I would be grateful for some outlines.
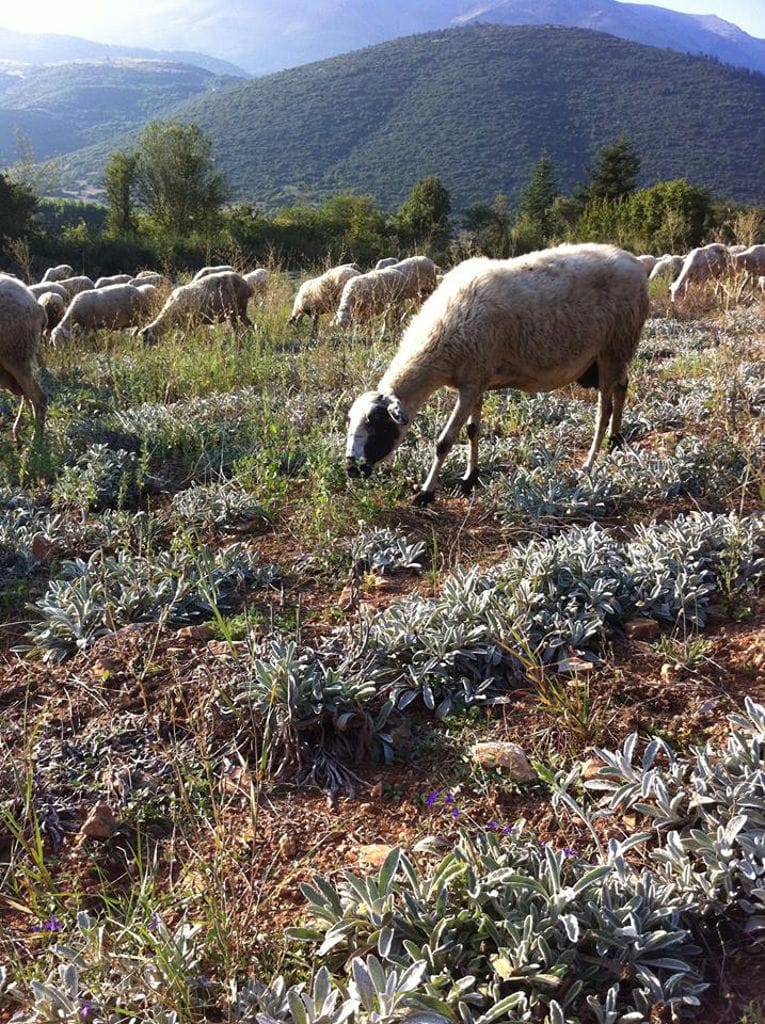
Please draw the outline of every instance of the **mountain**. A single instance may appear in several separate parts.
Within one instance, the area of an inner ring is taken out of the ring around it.
[[[60,153],[75,150],[143,125],[151,119],[171,116],[178,105],[194,96],[225,88],[242,79],[214,74],[197,66],[166,61],[123,58],[112,58],[98,61],[82,60],[71,63],[44,65],[6,65],[0,68],[0,165],[14,162],[19,156],[18,134],[30,146],[37,159],[45,159]]]
[[[216,159],[230,185],[232,197],[273,207],[290,203],[297,196],[320,200],[342,189],[370,194],[387,209],[399,205],[417,180],[431,173],[439,176],[449,190],[455,210],[506,193],[515,201],[542,153],[549,155],[564,193],[584,179],[598,149],[626,134],[642,158],[641,185],[682,176],[720,197],[747,203],[765,203],[765,76],[712,61],[621,40],[613,36],[575,28],[477,25],[409,37],[254,80],[191,100],[175,111],[178,118],[197,123],[212,141]],[[73,192],[98,182],[109,151],[132,146],[132,139],[123,137],[60,159],[63,181]]]
[[[26,33],[16,32],[0,27],[0,63],[5,62],[36,65],[77,61],[101,61],[109,59],[126,58],[169,61],[175,63],[190,64],[206,70],[214,75],[223,76],[247,77],[248,73],[241,68],[227,61],[200,52],[155,50],[145,48],[105,44],[67,35]]]

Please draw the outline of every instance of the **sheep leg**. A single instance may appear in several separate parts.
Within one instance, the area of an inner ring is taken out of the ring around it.
[[[315,312],[312,316],[312,324],[309,339],[311,342],[315,342],[317,340],[319,329],[319,314]]]
[[[23,373],[15,371],[14,376],[21,393],[21,399],[17,415],[12,428],[12,437],[15,443],[19,443],[19,429],[25,403],[28,403],[31,409],[35,426],[35,434],[40,435],[43,431],[47,406],[47,399],[42,389],[31,373]]]
[[[419,493],[414,500],[415,505],[424,505],[433,501],[439,474],[444,461],[454,444],[463,425],[475,410],[477,400],[474,393],[460,391],[454,408],[445,427],[439,436],[436,446],[436,455],[430,471]]]
[[[586,460],[583,465],[584,470],[591,469],[601,447],[612,412],[612,393],[614,389],[613,383],[604,379],[606,375],[599,366],[600,381],[597,413],[593,440]]]
[[[478,481],[478,453],[483,395],[476,402],[467,421],[466,431],[469,441],[469,455],[466,473],[460,483],[460,488],[463,494],[469,494],[474,488]]]
[[[609,451],[622,447],[624,439],[621,432],[622,416],[628,385],[628,379],[626,374],[623,379],[618,381],[614,387],[612,398],[612,408],[610,421],[608,445]]]

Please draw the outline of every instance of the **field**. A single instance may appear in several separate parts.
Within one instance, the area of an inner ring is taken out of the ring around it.
[[[345,413],[355,395],[377,383],[396,340],[322,332],[315,346],[285,324],[296,283],[276,268],[266,306],[238,337],[222,327],[175,334],[146,350],[126,333],[45,351],[44,381],[51,399],[46,440],[16,449],[8,440],[15,399],[0,391],[0,970],[0,1021],[291,1021],[297,1024],[530,1021],[764,1021],[765,963],[758,941],[765,923],[765,518],[765,302],[723,288],[671,312],[657,292],[632,375],[625,416],[626,447],[582,474],[594,413],[592,394],[574,386],[549,395],[493,394],[485,404],[481,485],[470,500],[453,493],[465,462],[461,444],[446,463],[439,500],[424,510],[411,505],[452,398],[442,392],[423,410],[391,469],[363,481],[346,480],[343,463]],[[519,743],[532,768],[478,762],[476,742]]]

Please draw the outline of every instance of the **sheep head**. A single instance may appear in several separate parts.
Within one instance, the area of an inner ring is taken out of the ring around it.
[[[396,395],[388,395],[377,392],[367,392],[356,399],[348,413],[348,427],[346,449],[346,471],[350,477],[369,476],[374,466],[390,457],[403,440],[411,420]]]

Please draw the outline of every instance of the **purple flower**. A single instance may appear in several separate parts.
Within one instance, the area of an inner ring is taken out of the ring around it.
[[[492,831],[496,831],[499,827],[497,821],[492,820],[487,823],[486,828]]]
[[[88,1018],[92,1010],[92,1004],[86,1002],[82,1006],[80,1010],[80,1016],[84,1019]]]
[[[454,797],[452,793],[447,793],[445,797],[445,802],[447,806],[452,804],[454,801]]]
[[[451,813],[453,818],[456,820],[459,817],[460,813],[459,809],[456,807],[454,807]]]
[[[210,980],[206,975],[201,975],[198,980],[200,985],[206,988],[212,984]]]
[[[563,852],[565,857],[570,857],[572,858],[577,856],[577,852],[575,849],[568,847],[564,847]]]
[[[63,925],[61,921],[56,918],[55,915],[51,914],[50,918],[41,924],[33,927],[31,931],[35,933],[46,932],[57,932],[63,929]]]
[[[152,931],[156,930],[158,928],[160,921],[159,914],[155,911],[152,915],[148,927],[148,929]]]
[[[510,835],[513,831],[514,826],[510,825],[507,825],[502,829],[502,833],[500,833],[504,836]]]
[[[434,806],[439,796],[438,791],[433,790],[428,796],[426,800],[427,805],[431,808]]]

